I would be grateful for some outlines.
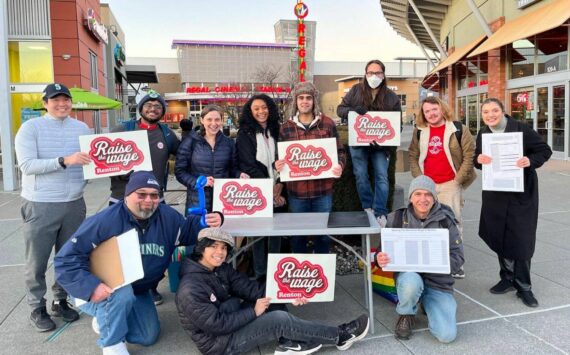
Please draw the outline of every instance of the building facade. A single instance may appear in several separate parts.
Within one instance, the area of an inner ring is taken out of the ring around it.
[[[570,23],[570,4],[568,0],[498,0],[494,1],[472,0],[450,0],[445,2],[429,0],[415,0],[396,5],[390,0],[380,0],[382,11],[392,26],[400,35],[417,43],[421,48],[439,53],[441,61],[424,79],[422,86],[436,90],[452,106],[457,118],[467,124],[474,135],[481,128],[480,105],[486,97],[496,97],[505,103],[506,109],[514,118],[525,122],[534,128],[553,149],[555,158],[570,159],[569,109],[570,95],[570,66],[568,54]]]

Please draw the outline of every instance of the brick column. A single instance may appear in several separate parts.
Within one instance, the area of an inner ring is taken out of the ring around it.
[[[490,50],[488,53],[488,97],[493,97],[498,99],[505,103],[506,94],[507,66],[507,61],[506,50],[499,48]],[[505,17],[500,17],[489,24],[492,31],[495,32],[505,23]]]

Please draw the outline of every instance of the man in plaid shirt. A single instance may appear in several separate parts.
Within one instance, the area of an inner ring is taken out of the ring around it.
[[[292,92],[289,114],[290,119],[281,126],[279,141],[289,141],[328,138],[336,138],[338,159],[339,164],[335,165],[332,170],[335,176],[340,177],[346,161],[346,152],[337,132],[335,122],[320,112],[318,101],[318,91],[311,82],[301,82],[296,84]],[[332,212],[333,179],[331,178],[312,180],[286,182],[288,196],[288,200],[291,212]],[[315,238],[314,253],[329,253],[330,239],[326,236],[319,236]],[[303,236],[292,237],[292,248],[294,253],[307,253],[307,237]],[[274,167],[280,172],[285,164],[285,160],[277,160]]]

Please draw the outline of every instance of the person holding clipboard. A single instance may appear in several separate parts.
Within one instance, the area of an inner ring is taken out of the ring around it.
[[[513,132],[523,132],[523,156],[517,160],[516,167],[524,169],[524,192],[482,191],[482,203],[479,226],[479,235],[492,250],[497,253],[500,267],[500,281],[489,290],[494,294],[501,294],[517,290],[517,295],[527,307],[537,307],[538,303],[531,289],[530,271],[531,261],[535,248],[539,198],[538,193],[538,182],[536,169],[543,165],[552,155],[552,150],[543,140],[537,132],[525,124],[512,118],[506,114],[502,102],[495,98],[489,98],[482,102],[481,112],[483,120],[486,126],[481,129],[477,135],[474,162],[475,169],[482,169],[483,164],[491,164],[493,157],[482,154],[482,135]]]

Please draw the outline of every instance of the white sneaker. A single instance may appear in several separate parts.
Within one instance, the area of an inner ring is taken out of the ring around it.
[[[99,335],[100,334],[100,330],[96,317],[93,317],[92,320],[92,328],[95,333]]]
[[[385,228],[387,223],[387,219],[385,215],[381,215],[381,216],[376,217],[376,219],[381,228]]]
[[[121,342],[112,346],[104,347],[103,350],[103,355],[129,355],[125,342]]]

